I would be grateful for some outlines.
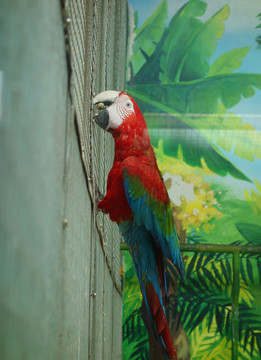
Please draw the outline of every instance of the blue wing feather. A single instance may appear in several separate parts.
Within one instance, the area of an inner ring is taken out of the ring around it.
[[[163,307],[163,304],[160,287],[158,279],[157,265],[155,255],[154,249],[151,245],[153,240],[150,233],[146,229],[143,225],[139,226],[133,218],[129,221],[122,222],[119,226],[122,233],[123,233],[124,239],[128,246],[134,262],[137,274],[140,284],[144,299],[146,299],[144,285],[144,280],[149,281],[153,284],[154,288],[158,295]]]
[[[178,269],[181,275],[184,276],[184,267],[183,263],[179,249],[178,240],[178,236],[174,225],[172,234],[164,234],[163,230],[160,225],[162,223],[162,219],[159,220],[157,216],[148,205],[148,195],[144,190],[144,194],[138,198],[134,198],[129,183],[128,177],[125,177],[124,183],[125,193],[129,204],[135,216],[135,221],[139,226],[143,225],[152,235],[155,241],[165,256],[170,259],[173,263]],[[163,223],[169,221],[174,221],[168,218],[167,209],[165,209],[163,216]]]

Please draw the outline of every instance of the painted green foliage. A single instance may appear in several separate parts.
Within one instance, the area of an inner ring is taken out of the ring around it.
[[[256,37],[256,41],[260,50],[261,47],[261,35],[259,35]],[[257,16],[257,17],[259,20],[260,24],[255,27],[257,28],[261,28],[261,14],[260,12]]]
[[[179,161],[195,170],[195,174],[206,170],[206,177],[215,195],[217,209],[222,212],[222,217],[210,220],[214,227],[212,231],[187,230],[187,243],[234,243],[240,245],[260,245],[261,225],[261,186],[259,182],[240,170],[230,159],[225,156],[222,150],[233,153],[237,157],[251,162],[261,159],[261,134],[251,125],[229,110],[244,98],[252,97],[257,89],[261,89],[261,75],[238,72],[251,47],[232,49],[211,62],[216,48],[217,40],[222,38],[224,30],[224,23],[229,17],[229,5],[225,6],[204,21],[199,18],[207,11],[207,2],[199,0],[190,0],[181,7],[166,26],[167,12],[167,0],[163,0],[153,14],[139,27],[134,29],[133,55],[130,60],[130,75],[127,90],[137,101],[146,118],[149,128],[152,143],[155,147],[160,169],[164,171]],[[230,254],[186,254],[186,278],[179,283],[176,301],[170,305],[167,311],[179,312],[179,318],[189,338],[191,359],[227,359],[231,357],[231,309],[232,259]],[[240,259],[240,298],[239,343],[240,359],[259,359],[261,351],[261,288],[261,257],[257,255],[242,255]],[[130,257],[126,254],[123,330],[123,339],[124,359],[149,359],[147,334],[141,319],[141,296]],[[255,181],[250,190],[242,191],[238,199],[233,195],[231,185],[219,181],[220,177],[229,175],[236,179],[250,182]],[[159,139],[163,145],[159,147]]]
[[[183,126],[194,131],[194,135],[201,137],[200,143],[203,150],[195,156],[194,149],[184,143],[182,145],[183,150],[186,154],[188,163],[192,165],[198,165],[203,157],[211,170],[220,175],[230,174],[239,179],[247,180],[247,176],[243,173],[223,155],[219,153],[212,140],[207,137],[199,124],[202,115],[208,114],[212,125],[225,129],[218,118],[211,117],[211,115],[226,111],[240,102],[242,98],[249,98],[255,94],[255,88],[261,89],[261,74],[234,73],[239,67],[250,49],[249,47],[234,49],[222,55],[210,65],[210,60],[214,53],[217,40],[221,38],[224,30],[224,21],[229,17],[229,7],[225,6],[204,23],[197,18],[206,12],[207,4],[200,0],[192,0],[185,4],[172,19],[164,30],[166,5],[166,1],[162,1],[161,5],[146,22],[153,29],[160,29],[157,36],[154,40],[150,37],[145,40],[141,41],[141,34],[145,33],[144,25],[140,26],[142,30],[137,29],[133,47],[135,51],[130,63],[132,68],[131,77],[128,84],[128,92],[136,98],[143,112],[164,112],[170,114],[184,114],[179,117]],[[254,130],[250,125],[241,143],[243,148],[247,143],[249,156],[261,157],[260,152],[255,153],[256,148],[251,140]],[[171,139],[165,138],[166,155],[176,156],[175,148]],[[147,120],[151,129],[156,128],[153,119],[148,118]],[[137,51],[143,58],[144,64],[140,61],[136,64]],[[162,10],[165,15],[159,16]],[[142,43],[147,44],[143,49]],[[161,124],[161,129],[166,124]],[[155,140],[152,145],[157,145]],[[236,130],[238,125],[235,122]],[[261,140],[259,135],[257,140]]]
[[[232,258],[230,254],[186,254],[185,268],[186,278],[179,283],[178,292],[175,302],[170,301],[168,310],[176,314],[178,309],[180,315],[179,319],[189,337],[190,345],[191,359],[215,359],[226,360],[231,358],[231,313],[232,307],[231,302],[232,280]],[[261,255],[242,255],[240,259],[239,332],[239,344],[240,358],[248,360],[253,359],[258,360],[261,352],[261,304],[260,300],[261,266]],[[217,185],[212,187],[216,193],[220,193],[218,201],[222,203],[223,216],[216,225],[215,231],[204,235],[197,235],[192,232],[188,234],[188,241],[192,243],[214,243],[218,239],[224,238],[224,228],[227,242],[231,243],[231,239],[240,239],[233,244],[242,245],[260,245],[260,214],[251,213],[251,223],[246,223],[246,214],[252,211],[247,202],[240,200],[232,200],[224,189]],[[130,256],[126,254],[127,263],[125,282],[123,328],[123,339],[124,359],[149,359],[147,333],[142,323],[141,310],[141,296],[139,286]],[[249,204],[254,205],[251,199]],[[253,196],[258,195],[252,191]],[[174,268],[170,271],[175,272]]]

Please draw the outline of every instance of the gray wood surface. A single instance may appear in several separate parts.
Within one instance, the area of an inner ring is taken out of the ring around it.
[[[121,260],[118,229],[102,214],[95,215],[91,194],[95,182],[104,193],[107,175],[113,159],[113,144],[109,134],[103,132],[92,123],[92,92],[97,93],[109,88],[124,89],[125,70],[127,2],[118,0],[100,0],[96,1],[72,0],[65,1],[51,0],[3,0],[0,4],[0,192],[0,360],[77,359],[109,360],[121,359],[121,310],[122,306],[120,270]],[[72,70],[70,78],[66,56],[67,49]],[[64,28],[69,36],[67,47]]]

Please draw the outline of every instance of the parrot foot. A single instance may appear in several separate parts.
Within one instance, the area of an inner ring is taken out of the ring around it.
[[[97,211],[101,211],[98,207],[98,205],[100,202],[104,197],[104,196],[100,191],[96,183],[95,186],[95,207],[97,210],[95,211],[99,212]]]

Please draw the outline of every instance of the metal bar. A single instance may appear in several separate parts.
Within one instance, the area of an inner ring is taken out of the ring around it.
[[[239,333],[238,329],[239,325],[239,302],[240,280],[240,257],[239,252],[235,252],[233,255],[233,273],[232,294],[232,360],[237,360],[238,358],[238,353]]]
[[[257,246],[231,245],[226,245],[206,244],[180,244],[180,250],[184,252],[208,252],[210,253],[215,252],[226,253],[230,253],[234,254],[235,253],[244,254],[248,253],[249,254],[261,254],[261,246]],[[123,242],[120,246],[121,251],[122,250],[128,250],[128,246],[124,243]]]

